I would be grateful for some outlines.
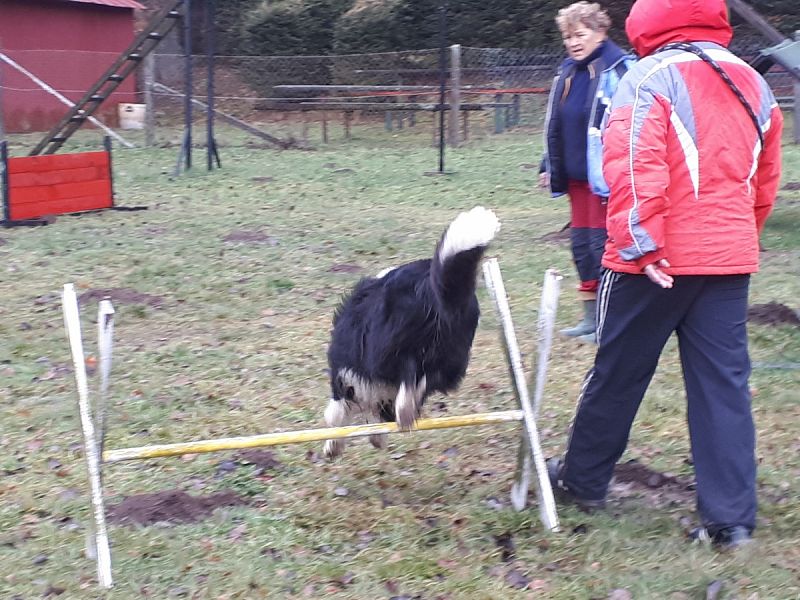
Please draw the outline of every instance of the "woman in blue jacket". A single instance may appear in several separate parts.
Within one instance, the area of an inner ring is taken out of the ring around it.
[[[584,304],[584,316],[576,326],[561,330],[564,335],[592,342],[596,342],[596,301],[601,259],[606,239],[606,199],[609,192],[602,175],[602,149],[600,139],[602,121],[620,79],[636,59],[626,54],[606,36],[611,20],[599,4],[580,1],[560,10],[556,18],[568,56],[561,65],[551,87],[545,126],[545,157],[539,185],[549,188],[554,197],[568,194],[571,207],[571,250],[580,280],[577,293]]]

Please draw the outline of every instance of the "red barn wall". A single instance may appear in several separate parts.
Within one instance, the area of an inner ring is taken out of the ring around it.
[[[132,41],[134,36],[134,10],[85,3],[44,0],[3,0],[0,4],[0,50],[73,102],[77,101]],[[0,60],[0,83],[4,88],[0,97],[6,130],[12,133],[49,130],[66,113],[67,106],[6,63]],[[130,75],[93,116],[111,125],[117,125],[117,104],[121,102],[136,102],[135,75]]]

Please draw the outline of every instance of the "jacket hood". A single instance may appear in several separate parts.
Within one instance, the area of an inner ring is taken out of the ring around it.
[[[671,42],[711,41],[727,47],[732,37],[732,29],[729,22],[725,0],[636,0],[626,21],[626,32],[631,45],[642,58],[664,45]]]

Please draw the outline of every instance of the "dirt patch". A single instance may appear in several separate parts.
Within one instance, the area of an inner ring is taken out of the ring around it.
[[[109,288],[107,289],[92,289],[80,295],[78,299],[80,304],[85,304],[90,301],[97,301],[105,299],[109,299],[114,303],[126,305],[142,304],[153,307],[160,307],[164,301],[162,297],[139,292],[131,288]]]
[[[800,190],[800,182],[789,182],[784,185],[782,189],[785,190],[791,191]]]
[[[265,244],[272,246],[277,246],[278,242],[277,239],[259,230],[234,230],[224,237],[223,241],[227,243]]]
[[[143,229],[142,232],[144,235],[150,238],[156,238],[165,235],[168,231],[167,227],[155,226],[150,226]]]
[[[568,224],[560,230],[548,233],[540,237],[539,239],[544,242],[556,244],[569,243],[571,234],[569,224]]]
[[[614,477],[610,490],[610,496],[620,499],[628,497],[644,497],[647,503],[653,506],[663,506],[671,504],[685,504],[694,502],[694,483],[692,479],[670,475],[653,470],[635,460],[615,465]]]
[[[786,324],[800,326],[800,316],[796,311],[785,305],[775,302],[771,302],[766,304],[758,304],[750,306],[748,310],[748,321],[759,324],[776,326]]]
[[[120,503],[109,507],[108,516],[111,521],[128,524],[148,525],[160,522],[175,523],[187,523],[200,521],[211,515],[216,508],[231,506],[239,506],[248,504],[246,500],[233,492],[229,491],[220,492],[207,496],[192,496],[184,492],[175,490],[166,490],[160,492],[130,496],[124,499]]]
[[[343,273],[356,273],[362,271],[363,267],[354,264],[342,263],[331,265],[331,267],[327,270],[330,272]]]
[[[267,450],[255,449],[239,451],[235,456],[235,460],[240,463],[253,465],[260,470],[277,470],[282,464],[273,452]]]
[[[677,477],[655,471],[644,465],[632,459],[626,463],[615,465],[614,478],[616,483],[631,483],[639,487],[654,489],[671,486],[685,486],[687,482],[681,482]]]

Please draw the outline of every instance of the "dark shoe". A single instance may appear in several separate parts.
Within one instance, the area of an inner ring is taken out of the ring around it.
[[[578,507],[581,511],[588,513],[593,513],[605,509],[606,503],[605,499],[585,499],[577,496],[563,484],[560,478],[563,467],[562,461],[558,458],[554,457],[546,460],[548,475],[555,497],[562,502],[573,504]]]
[[[741,526],[734,526],[718,531],[712,538],[712,542],[717,549],[724,551],[734,551],[754,543],[751,532],[747,527]]]
[[[692,530],[689,534],[689,538],[694,541],[703,542],[709,542],[717,549],[721,551],[735,551],[751,544],[754,542],[751,531],[746,527],[742,526],[734,526],[722,529],[712,534],[705,527],[700,527]]]

